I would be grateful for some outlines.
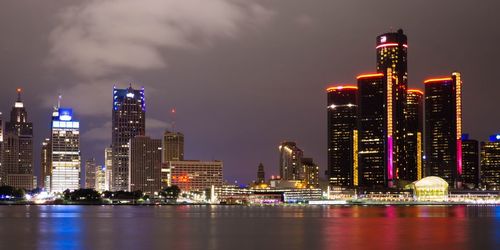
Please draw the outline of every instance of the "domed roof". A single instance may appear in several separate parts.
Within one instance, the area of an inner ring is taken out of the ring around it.
[[[416,180],[413,184],[418,188],[429,187],[434,187],[439,186],[443,187],[448,188],[448,183],[443,179],[439,177],[435,176],[429,176],[417,181]]]

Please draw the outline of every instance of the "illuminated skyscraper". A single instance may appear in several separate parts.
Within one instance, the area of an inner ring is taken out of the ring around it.
[[[72,190],[79,189],[80,187],[81,158],[80,151],[80,122],[73,119],[73,113],[72,109],[59,107],[54,109],[52,117],[52,131],[51,135],[52,153],[52,167],[51,192],[62,192],[67,189]]]
[[[404,170],[400,172],[408,172],[405,170],[407,163],[405,148],[406,143],[405,138],[407,134],[406,130],[405,111],[407,100],[406,101],[408,76],[407,65],[407,52],[408,48],[407,41],[407,37],[401,28],[396,32],[386,33],[378,36],[376,41],[377,59],[377,72],[387,75],[387,70],[390,69],[394,77],[392,90],[393,94],[392,100],[393,120],[392,128],[393,132],[392,136],[394,153],[393,166],[396,172],[394,177],[398,178],[397,173],[401,167]]]
[[[365,187],[380,187],[391,186],[394,178],[393,157],[393,133],[391,105],[392,101],[391,88],[392,84],[387,84],[387,78],[381,73],[376,74],[367,74],[358,76],[358,98],[357,102],[358,106],[358,145],[359,185]]]
[[[481,186],[485,187],[489,190],[500,190],[500,134],[490,136],[489,142],[481,142]]]
[[[314,162],[312,158],[307,158],[303,157],[301,162],[302,166],[303,176],[304,176],[303,180],[304,184],[308,187],[312,187],[316,188],[319,187],[319,166]]]
[[[95,186],[96,191],[103,192],[109,189],[106,186],[106,169],[104,166],[100,165],[98,167],[97,165],[96,180],[96,188]]]
[[[463,173],[462,177],[464,185],[468,188],[478,188],[480,183],[480,175],[479,142],[476,140],[470,139],[468,134],[462,134],[462,153],[463,169]]]
[[[4,153],[3,149],[4,131],[4,126],[2,114],[0,111],[0,185],[1,185],[5,184],[5,180],[3,164],[3,153]]]
[[[52,168],[52,146],[50,138],[46,138],[42,143],[40,163],[41,163],[41,170],[40,168],[41,173],[40,175],[41,177],[39,181],[38,180],[39,187],[44,188],[50,191],[51,184]]]
[[[96,189],[96,184],[98,168],[100,168],[101,167],[97,165],[95,158],[91,158],[93,159],[86,160],[85,163],[85,188],[90,189]]]
[[[330,185],[339,186],[357,186],[358,182],[357,153],[355,149],[357,142],[357,132],[356,128],[357,124],[357,92],[358,88],[355,86],[339,86],[327,88],[327,100],[328,130],[328,168],[327,173]]]
[[[2,165],[6,179],[6,184],[18,188],[23,188],[29,190],[34,189],[33,144],[33,124],[27,120],[27,112],[21,99],[21,89],[17,89],[18,96],[10,115],[10,121],[5,123],[5,128],[3,148],[3,165]]]
[[[112,161],[112,150],[111,146],[105,149],[105,190],[109,190],[111,189],[112,177],[112,166],[113,168]]]
[[[180,161],[184,160],[184,135],[181,133],[177,132],[173,132],[166,130],[163,136],[163,151],[162,162],[171,161]]]
[[[462,147],[461,143],[462,129],[462,107],[461,95],[462,83],[460,74],[455,72],[451,77],[438,78],[430,79],[425,81],[425,145],[426,167],[427,175],[436,176],[443,178],[451,185],[457,187],[461,187],[462,163]]]
[[[161,160],[162,156],[162,139],[154,139],[144,136],[136,136],[130,140],[129,163],[129,179],[130,181],[128,190],[133,191],[139,190],[145,193],[150,194],[161,190],[161,172],[162,164]]]
[[[145,102],[144,89],[136,90],[131,87],[124,89],[113,88],[112,133],[112,162],[113,166],[112,171],[112,185],[111,189],[115,191],[123,190],[127,190],[129,185],[128,175],[129,177],[129,164],[128,160],[129,154],[129,141],[136,136],[141,135],[145,135]]]
[[[402,164],[399,166],[397,175],[400,180],[411,181],[415,181],[423,178],[423,131],[424,127],[423,120],[423,92],[419,90],[411,89],[407,91],[407,103],[405,112],[406,120],[406,148],[405,152],[406,158],[406,164]]]
[[[264,167],[262,163],[261,162],[258,166],[257,177],[257,182],[258,184],[262,184],[265,183],[265,174]]]
[[[303,180],[303,173],[301,170],[302,159],[303,155],[303,151],[299,148],[297,146],[295,142],[284,142],[279,146],[280,156],[280,174],[282,180]]]

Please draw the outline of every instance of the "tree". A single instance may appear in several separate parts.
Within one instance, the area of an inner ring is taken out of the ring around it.
[[[166,197],[168,199],[177,200],[178,197],[181,192],[180,188],[176,185],[171,185],[173,186],[168,187],[163,190],[162,195]]]

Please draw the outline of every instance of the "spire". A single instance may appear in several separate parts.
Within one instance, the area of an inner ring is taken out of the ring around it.
[[[58,98],[57,108],[59,109],[61,106],[62,94],[59,93]]]
[[[23,102],[21,101],[21,97],[22,89],[21,88],[17,88],[16,90],[18,95],[17,102]]]

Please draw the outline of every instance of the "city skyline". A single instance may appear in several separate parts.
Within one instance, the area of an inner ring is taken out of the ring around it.
[[[225,178],[230,181],[238,179],[245,184],[255,178],[254,169],[259,162],[265,164],[268,175],[277,174],[279,162],[276,147],[281,141],[292,140],[318,162],[323,173],[326,168],[326,126],[324,89],[337,79],[341,82],[356,83],[352,76],[364,71],[373,71],[374,36],[401,27],[408,33],[409,57],[409,86],[421,89],[423,80],[434,75],[442,76],[456,70],[462,72],[464,81],[464,131],[479,141],[486,141],[488,135],[497,133],[498,118],[491,115],[499,105],[494,95],[498,87],[494,85],[494,78],[487,78],[487,72],[494,72],[496,51],[477,61],[476,54],[485,54],[485,47],[494,47],[490,40],[474,36],[470,37],[454,34],[461,30],[488,29],[488,14],[478,16],[486,25],[479,27],[469,27],[457,17],[441,21],[441,28],[432,27],[422,28],[423,24],[410,20],[383,20],[366,24],[356,33],[336,27],[327,35],[322,28],[336,23],[319,11],[320,3],[301,18],[302,13],[294,10],[283,17],[279,11],[270,23],[289,31],[301,30],[309,37],[307,41],[285,42],[294,35],[286,34],[279,38],[260,26],[245,36],[216,42],[213,46],[194,52],[188,51],[170,61],[165,75],[156,70],[121,69],[105,79],[85,79],[74,75],[73,69],[45,66],[43,57],[54,45],[41,43],[36,49],[26,51],[34,54],[32,63],[20,59],[4,61],[15,55],[20,58],[31,58],[17,50],[25,48],[22,43],[13,49],[11,42],[21,35],[0,26],[12,39],[0,40],[0,47],[4,49],[2,76],[2,93],[0,107],[5,117],[15,98],[14,91],[18,86],[24,89],[23,98],[35,130],[34,151],[36,169],[40,165],[38,157],[42,140],[50,135],[48,125],[51,117],[46,115],[55,103],[59,92],[63,95],[63,106],[72,106],[82,124],[82,160],[95,157],[103,164],[103,148],[110,145],[110,137],[98,141],[99,131],[110,132],[105,123],[110,120],[110,105],[97,106],[104,111],[81,104],[82,97],[88,102],[100,104],[110,102],[112,85],[124,83],[118,87],[126,87],[130,81],[136,83],[135,87],[145,86],[148,103],[148,122],[154,129],[146,129],[151,137],[159,138],[172,119],[169,112],[172,107],[177,108],[176,129],[186,135],[186,159],[224,159]],[[279,65],[270,70],[254,66],[268,60],[260,56],[246,57],[249,53],[264,52],[275,49],[274,42],[280,42],[284,46],[270,57],[269,63]],[[239,52],[216,60],[215,66],[207,61],[223,51]],[[300,24],[283,25],[278,22],[294,17],[301,20]],[[44,23],[39,32],[49,32],[56,28]],[[312,120],[316,122],[299,126],[279,126]],[[449,6],[439,2],[432,11],[438,12]],[[486,45],[479,48],[470,46],[476,38]],[[252,77],[251,67],[256,67],[262,76]],[[311,102],[293,103],[298,97],[304,97]],[[273,11],[273,5],[284,5],[272,2],[264,8]],[[481,7],[473,13],[488,13],[487,9]],[[490,28],[488,34],[498,36],[498,31]],[[64,11],[49,4],[46,9]],[[312,49],[310,39],[319,43]],[[9,15],[5,15],[6,20],[17,20]],[[430,23],[437,20],[426,15]],[[33,25],[29,18],[24,25]],[[4,9],[18,8],[14,4]],[[352,24],[359,29],[362,24]],[[244,146],[237,143],[245,140]],[[238,150],[233,145],[241,145]],[[346,4],[345,8],[353,8]]]

